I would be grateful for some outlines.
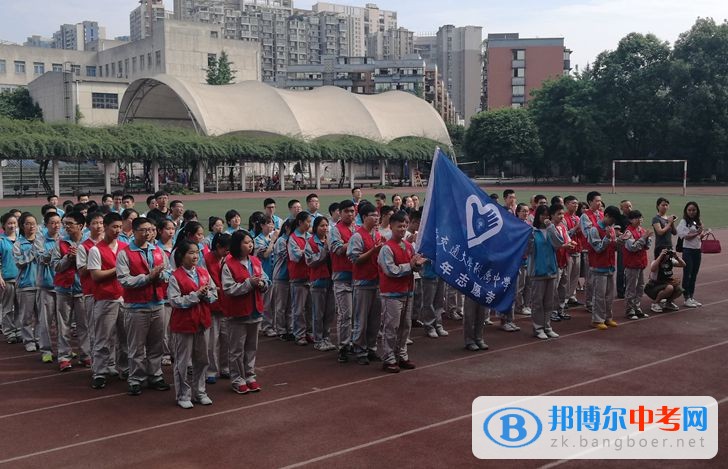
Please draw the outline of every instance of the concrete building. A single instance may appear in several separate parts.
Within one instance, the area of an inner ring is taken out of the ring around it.
[[[59,30],[53,34],[53,47],[57,49],[74,50],[85,50],[85,43],[92,42],[101,39],[105,39],[106,35],[105,28],[99,26],[96,21],[85,21],[75,24],[65,24],[61,25]]]
[[[97,65],[94,53],[81,51],[50,48],[43,48],[4,44],[0,44],[0,91],[27,86],[31,81],[47,72],[61,72],[65,70],[71,70],[78,76],[87,73],[95,73]]]
[[[311,7],[314,12],[329,12],[339,14],[347,18],[349,50],[344,55],[360,57],[365,56],[376,56],[376,54],[367,47],[367,40],[371,34],[397,29],[397,12],[379,9],[376,4],[370,3],[363,7],[323,2],[318,2]]]
[[[486,75],[484,83],[484,94],[488,110],[506,107],[519,107],[527,105],[532,90],[540,88],[543,82],[569,73],[571,69],[570,60],[571,51],[564,46],[564,38],[519,38],[519,33],[509,33],[505,34],[488,34],[486,49]]]
[[[373,57],[378,60],[399,60],[414,53],[414,33],[402,27],[399,28],[370,33],[367,39],[367,48],[369,56]]]
[[[33,35],[26,38],[28,39],[24,42],[23,46],[31,47],[50,48],[54,47],[54,42],[53,38],[49,38],[36,35]]]
[[[139,0],[140,5],[130,13],[130,41],[136,41],[151,36],[152,30],[152,24],[157,21],[165,19],[165,12],[163,0]]]
[[[449,124],[453,124],[457,123],[457,119],[454,107],[446,86],[441,78],[436,65],[427,64],[425,71],[425,83],[424,96],[425,100],[433,105],[445,123]]]

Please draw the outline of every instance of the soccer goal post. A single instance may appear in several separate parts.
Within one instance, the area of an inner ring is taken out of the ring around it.
[[[614,194],[616,193],[616,168],[617,164],[622,163],[683,163],[682,195],[686,197],[687,175],[688,160],[612,160],[612,189],[611,193]]]

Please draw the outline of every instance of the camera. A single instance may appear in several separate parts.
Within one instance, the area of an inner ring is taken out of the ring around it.
[[[667,249],[666,251],[666,255],[669,257],[674,257],[675,255],[675,251],[672,249]]]

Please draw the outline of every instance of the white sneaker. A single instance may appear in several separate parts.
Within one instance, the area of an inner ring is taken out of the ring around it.
[[[683,302],[684,307],[693,308],[699,307],[698,306],[697,302],[695,302],[692,298],[688,298]]]
[[[652,312],[659,313],[663,312],[663,308],[657,303],[653,303],[652,305],[651,303],[650,309]]]
[[[435,330],[438,336],[448,336],[449,334],[441,325],[437,325],[435,328]]]
[[[194,407],[193,403],[191,401],[185,400],[179,400],[181,401],[177,401],[178,406],[179,406],[184,409],[190,409]]]
[[[701,303],[694,299],[696,298],[691,298],[694,303],[698,307],[704,306],[701,304],[703,303]]]
[[[430,328],[426,330],[426,336],[430,338],[438,338],[439,336],[434,328]]]
[[[212,400],[205,394],[196,398],[196,402],[202,405],[212,405]]]
[[[523,307],[520,314],[524,315],[525,316],[530,316],[532,315],[532,311],[531,308],[527,307]]]
[[[415,342],[410,338],[407,338],[406,341],[406,345],[411,345]]]
[[[551,329],[549,329],[545,331],[546,335],[550,338],[558,338],[559,336],[559,334],[558,334]]]
[[[35,343],[33,342],[29,342],[25,344],[25,350],[28,352],[33,352],[37,351],[37,348]]]
[[[539,329],[534,331],[534,336],[539,339],[544,340],[548,339],[548,337],[544,330],[543,329]]]

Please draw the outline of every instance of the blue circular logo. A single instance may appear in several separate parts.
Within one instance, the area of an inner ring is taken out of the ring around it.
[[[540,419],[531,411],[523,408],[513,407],[507,407],[496,411],[490,414],[483,423],[483,430],[486,436],[497,445],[509,448],[520,448],[531,444],[539,438],[542,432],[542,424]]]

